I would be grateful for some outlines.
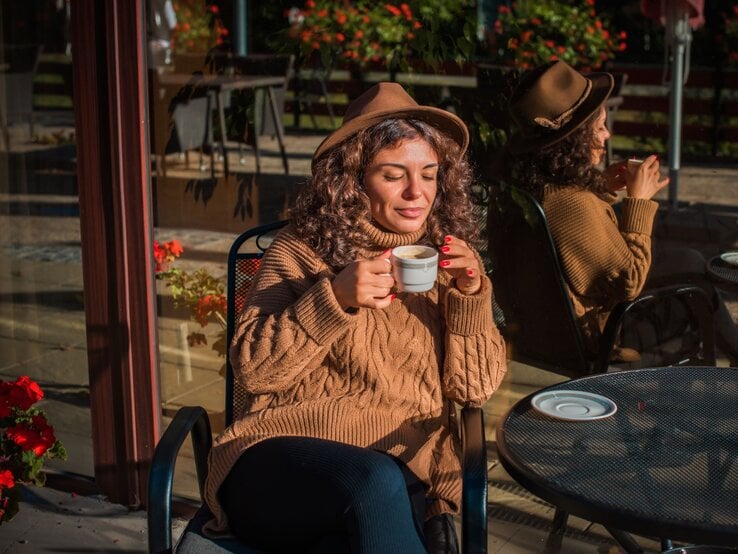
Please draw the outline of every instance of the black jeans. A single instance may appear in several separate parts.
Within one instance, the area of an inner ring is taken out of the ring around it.
[[[417,484],[407,481],[409,471],[387,454],[338,442],[304,437],[278,437],[265,440],[247,449],[235,464],[219,491],[219,497],[228,519],[231,532],[245,543],[268,552],[285,552],[387,554],[423,554],[427,552],[410,497],[418,504]]]

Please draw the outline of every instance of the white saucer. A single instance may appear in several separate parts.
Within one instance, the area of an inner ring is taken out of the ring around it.
[[[565,390],[557,390],[539,393],[531,399],[531,406],[539,412],[558,419],[574,421],[582,421],[602,419],[610,416],[617,411],[617,406],[612,400],[600,395],[583,391]]]
[[[738,252],[727,252],[722,254],[721,254],[720,258],[725,262],[735,266],[738,266]]]

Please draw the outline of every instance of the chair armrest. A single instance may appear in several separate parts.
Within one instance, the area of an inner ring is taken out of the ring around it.
[[[148,508],[147,512],[149,553],[172,553],[171,518],[172,488],[176,458],[187,436],[191,435],[192,439],[196,469],[201,497],[203,496],[204,484],[207,473],[207,457],[212,445],[212,437],[209,419],[206,411],[200,407],[183,407],[178,411],[156,446],[152,460],[148,486]]]
[[[610,313],[603,332],[597,362],[596,373],[603,373],[607,371],[611,352],[622,326],[624,317],[628,312],[637,306],[666,299],[670,297],[683,296],[697,318],[702,337],[702,350],[706,365],[715,365],[715,347],[714,326],[710,299],[702,288],[694,285],[674,285],[651,289],[644,292],[634,300],[621,302]]]
[[[483,412],[481,408],[467,405],[461,411],[462,469],[463,486],[462,491],[462,550],[463,554],[487,553],[487,465],[485,433]]]

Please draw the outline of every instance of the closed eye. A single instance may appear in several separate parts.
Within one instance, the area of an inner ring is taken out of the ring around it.
[[[394,182],[402,180],[404,176],[404,174],[398,174],[400,175],[392,174],[385,174],[384,176],[385,180]]]

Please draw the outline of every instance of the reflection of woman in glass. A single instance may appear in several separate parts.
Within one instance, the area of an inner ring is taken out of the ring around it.
[[[658,205],[652,198],[669,181],[660,177],[658,156],[650,155],[638,166],[629,170],[626,163],[614,164],[602,171],[597,167],[603,159],[606,140],[611,136],[606,126],[605,102],[612,89],[613,77],[606,73],[583,75],[560,60],[540,67],[524,76],[510,99],[510,112],[517,129],[508,146],[508,163],[513,181],[533,194],[541,202],[564,269],[575,311],[592,351],[596,352],[598,338],[611,309],[619,302],[637,297],[646,284],[650,287],[679,283],[694,283],[703,287],[714,301],[718,346],[733,360],[738,360],[738,334],[722,302],[704,274],[704,257],[695,250],[656,248],[652,259],[652,228]],[[612,359],[619,361],[637,361],[640,357],[639,351],[616,346]],[[617,199],[615,191],[625,190],[619,220],[611,205]]]
[[[457,552],[451,514],[459,509],[461,482],[453,402],[482,404],[498,386],[506,368],[504,344],[492,320],[492,289],[473,244],[477,233],[468,193],[472,175],[464,155],[469,135],[462,121],[444,110],[417,105],[397,83],[379,83],[349,105],[343,124],[319,146],[313,158],[313,176],[298,198],[291,225],[281,232],[267,251],[238,324],[231,352],[235,374],[248,392],[248,411],[218,438],[211,455],[206,497],[216,517],[210,530],[229,529],[245,541],[269,551],[314,552]],[[438,278],[432,290],[424,293],[396,293],[389,260],[392,247],[420,243],[440,249]]]

